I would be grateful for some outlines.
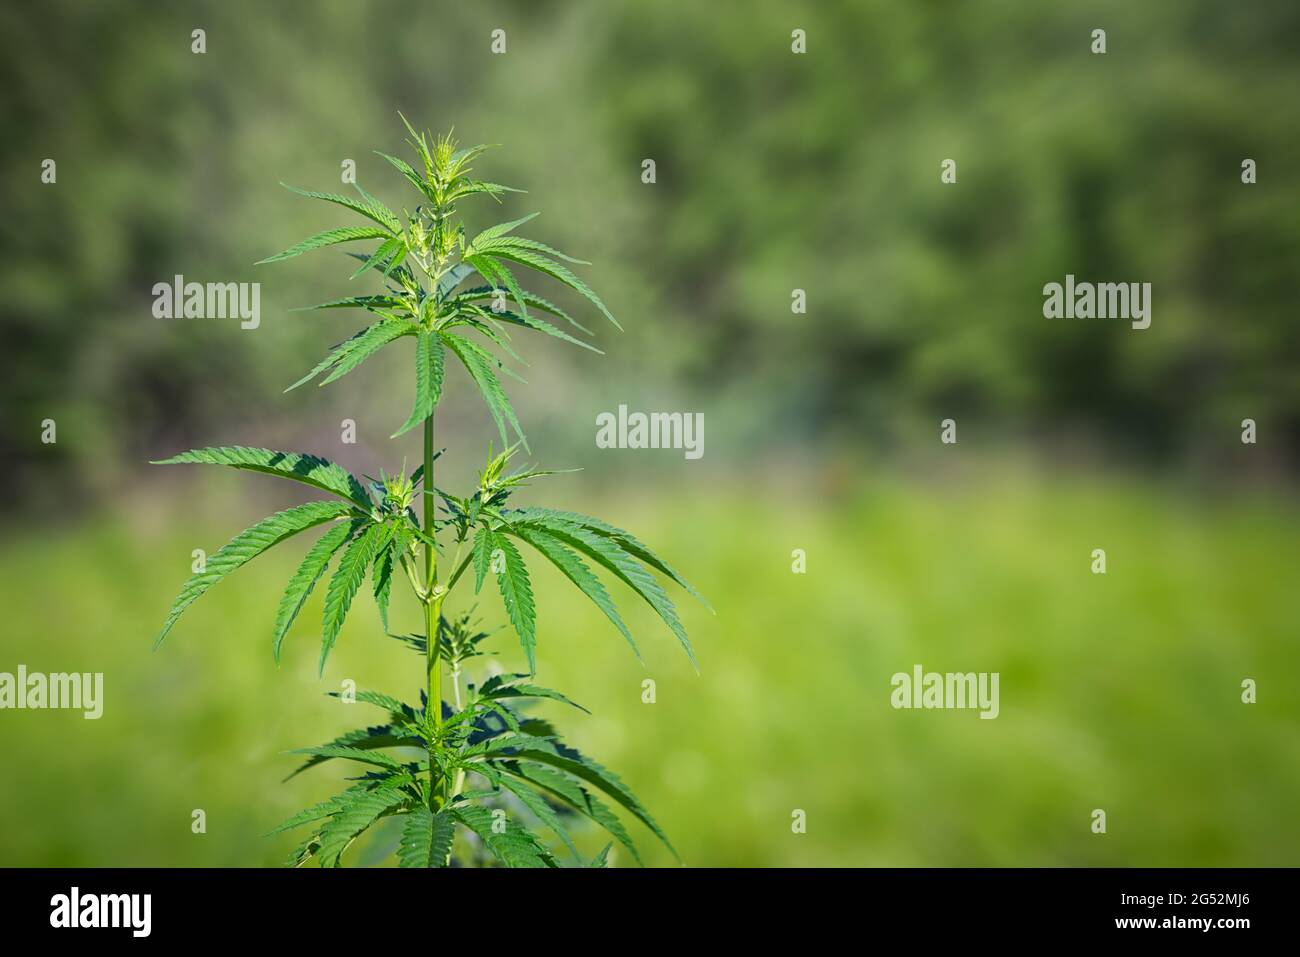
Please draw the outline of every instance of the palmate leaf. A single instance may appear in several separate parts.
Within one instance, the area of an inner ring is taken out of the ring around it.
[[[494,284],[504,288],[509,291],[519,306],[521,313],[527,313],[527,305],[522,288],[513,275],[510,269],[503,263],[489,256],[483,255],[470,255],[465,258],[464,262],[474,266],[485,279]]]
[[[294,308],[288,311],[293,312],[300,312],[330,309],[347,308],[378,309],[377,308],[391,309],[401,305],[402,300],[395,296],[383,295],[366,295],[341,298],[311,306]]]
[[[384,346],[398,338],[417,333],[417,328],[414,323],[398,319],[384,320],[369,327],[355,342],[350,348],[339,357],[329,374],[322,382],[322,386],[335,381],[345,375],[367,358]]]
[[[416,391],[414,407],[407,422],[390,437],[396,438],[423,422],[431,415],[440,397],[444,372],[444,347],[438,334],[422,329],[418,336],[416,352]]]
[[[541,698],[559,701],[588,714],[588,710],[557,691],[527,683],[521,683],[521,679],[529,676],[524,675],[494,675],[486,680],[479,689],[479,697],[489,699],[530,698]]]
[[[396,236],[387,240],[379,246],[373,254],[363,260],[362,265],[348,278],[355,279],[371,269],[377,269],[386,277],[399,267],[406,257],[409,251],[405,239]]]
[[[380,750],[371,750],[353,745],[344,745],[329,744],[290,750],[286,753],[315,756],[325,758],[338,758],[352,760],[362,764],[370,765],[394,772],[405,772],[405,767],[401,762]]]
[[[403,241],[396,261],[389,260],[381,261],[373,255],[367,255],[351,252],[346,253],[347,256],[365,264],[365,268],[372,268],[381,272],[386,279],[391,275],[399,277],[400,281],[408,284],[416,281],[414,275],[407,266],[399,264],[405,259],[409,251]],[[355,278],[365,272],[364,268],[352,274],[351,278]],[[380,310],[371,310],[381,314]]]
[[[326,747],[343,747],[362,751],[394,747],[426,747],[426,741],[389,724],[369,727],[346,732],[327,743]],[[339,756],[332,754],[315,754],[288,775],[285,780],[292,778],[303,772]]]
[[[445,867],[451,851],[454,837],[455,820],[452,814],[444,810],[435,814],[421,804],[405,815],[402,834],[397,852],[400,866],[406,868]]]
[[[475,594],[479,593],[483,582],[489,570],[491,562],[493,533],[487,526],[481,526],[475,534],[473,557],[475,572]]]
[[[512,793],[543,825],[549,829],[561,840],[574,856],[578,857],[579,853],[567,830],[554,810],[547,802],[544,797],[526,783],[508,776],[493,773],[487,776],[492,782]],[[486,766],[478,770],[487,770]]]
[[[358,796],[374,786],[371,781],[364,781],[317,804],[297,812],[267,833],[268,836],[296,828],[308,823],[324,819],[347,806]]]
[[[324,819],[346,807],[363,793],[380,788],[407,789],[406,793],[415,796],[418,792],[415,779],[406,769],[397,771],[385,770],[368,772],[362,779],[347,789],[317,804],[295,813],[275,828],[268,832],[268,836]]]
[[[357,702],[368,704],[386,711],[392,716],[395,721],[415,721],[415,712],[413,708],[394,697],[380,692],[365,690],[355,691],[354,697]],[[342,692],[329,692],[330,697],[339,697]]]
[[[415,736],[423,736],[424,729],[423,705],[418,709],[384,693],[366,690],[354,692],[353,698],[358,702],[371,705],[387,712],[390,724]],[[343,698],[343,692],[334,691],[328,693],[330,697]]]
[[[488,258],[499,268],[506,268],[498,260],[506,259],[528,267],[556,279],[589,300],[616,328],[623,329],[597,294],[566,267],[533,250],[509,243],[508,237],[488,242],[485,247],[479,250],[480,256],[475,258]]]
[[[498,312],[491,312],[492,317],[499,321],[532,329],[581,347],[600,355],[604,354],[603,350],[568,334],[562,330],[532,313],[523,315],[505,310]]]
[[[389,525],[373,524],[360,535],[350,542],[343,554],[327,588],[324,611],[320,665],[322,675],[326,660],[336,641],[352,602],[378,550],[386,544],[393,531]]]
[[[273,475],[299,482],[340,496],[368,511],[374,506],[360,480],[342,467],[324,458],[308,454],[236,446],[232,447],[212,447],[192,450],[150,464],[213,464]]]
[[[447,298],[451,292],[465,280],[477,271],[472,265],[462,262],[454,266],[439,279],[436,289],[436,298],[441,301]]]
[[[384,317],[343,342],[333,347],[327,355],[305,375],[285,389],[286,393],[308,382],[327,370],[333,370],[321,385],[334,381],[350,371],[383,346],[405,335],[415,334],[417,328],[414,323]]]
[[[454,320],[441,327],[444,330],[456,327],[470,328],[478,332],[512,358],[523,365],[527,364],[510,344],[508,336],[495,316],[485,311],[478,311],[461,314]],[[515,378],[520,378],[504,366],[503,371]],[[486,353],[490,361],[495,362],[490,353]]]
[[[449,202],[466,195],[485,193],[500,201],[500,194],[507,193],[524,193],[528,191],[491,182],[467,180],[454,187],[449,192],[447,198]]]
[[[572,264],[581,265],[592,265],[589,261],[578,259],[563,253],[541,242],[524,237],[514,236],[508,236],[490,244],[496,248],[518,248],[553,257]]]
[[[696,589],[675,570],[629,532],[598,519],[578,513],[560,510],[536,507],[515,510],[517,514],[535,518],[552,518],[577,524],[613,539],[628,553],[670,578],[712,612],[712,607]]]
[[[333,366],[365,336],[373,326],[368,326],[347,339],[332,346],[326,356],[321,360],[308,372],[285,389],[285,393],[289,392],[310,381]]]
[[[363,195],[364,199],[355,199],[337,194],[301,189],[282,182],[282,186],[299,195],[309,198],[319,199],[345,207],[366,217],[393,233],[400,231],[401,225],[395,213],[373,197],[358,188]]]
[[[596,762],[572,748],[545,740],[541,746],[533,745],[519,748],[515,753],[504,757],[509,759],[546,765],[569,774],[595,787],[631,813],[655,834],[674,856],[680,858],[664,832],[627,786],[614,774]]]
[[[630,835],[616,814],[572,777],[545,765],[512,761],[494,761],[493,767],[544,790],[602,828],[626,848],[637,862],[641,864],[641,858]]]
[[[341,855],[355,838],[388,812],[412,802],[411,796],[403,789],[389,787],[376,789],[358,795],[356,799],[334,814],[318,833],[319,847],[317,854],[322,867],[338,866]]]
[[[336,551],[364,524],[363,520],[355,519],[349,523],[340,523],[321,536],[309,551],[287,586],[278,609],[273,638],[273,654],[275,661],[279,664],[283,640],[316,584],[323,575]]]
[[[212,586],[238,568],[286,538],[349,513],[352,507],[347,503],[326,501],[309,503],[276,513],[240,533],[208,558],[203,571],[193,574],[183,585],[155,642],[155,648],[161,643],[184,610]]]
[[[668,626],[679,640],[693,666],[698,668],[691,645],[670,598],[656,579],[613,538],[601,535],[584,526],[543,515],[519,515],[529,510],[519,510],[509,513],[509,519],[514,530],[530,526],[538,527],[556,537],[571,548],[585,555],[612,573],[641,596]]]
[[[573,327],[588,335],[593,335],[592,330],[579,323],[560,307],[532,292],[524,289],[523,294],[524,302],[530,307],[544,311],[564,320]],[[496,298],[497,289],[491,287],[477,287],[458,295],[456,299],[466,301]]]
[[[503,236],[540,215],[535,212],[519,219],[509,222],[497,224],[482,231],[469,243],[467,254],[471,254],[471,250],[480,248],[483,243]]]
[[[493,827],[494,817],[490,811],[465,801],[460,801],[447,806],[447,811],[459,822],[475,833],[494,856],[508,867],[554,867],[558,866],[553,856],[531,833],[516,822],[507,820],[504,832],[498,834]]]
[[[507,421],[513,428],[521,443],[528,449],[528,445],[508,398],[491,368],[492,360],[490,356],[486,359],[484,350],[463,337],[447,333],[441,340],[460,360],[479,389],[499,430],[504,444],[509,444],[506,427]]]
[[[521,524],[505,530],[531,545],[552,563],[604,613],[626,639],[639,660],[642,656],[629,630],[619,615],[610,596],[601,583],[576,553],[561,540],[541,527]]]
[[[388,230],[377,227],[343,227],[322,232],[300,242],[278,254],[259,260],[256,264],[267,264],[295,257],[309,251],[351,241],[371,239],[388,239],[391,235]]]
[[[381,622],[385,632],[389,631],[388,614],[394,564],[394,546],[390,541],[389,545],[380,549],[372,565],[371,572],[374,599],[380,614]]]
[[[386,160],[403,174],[409,183],[413,186],[432,202],[437,202],[428,185],[420,174],[415,171],[406,161],[399,158],[380,151],[373,151]]]
[[[458,308],[458,315],[464,316],[467,311],[484,318],[536,330],[603,355],[603,351],[588,343],[574,337],[533,313],[518,313],[481,304],[475,301],[486,298],[495,299],[495,290],[487,287],[482,287],[457,296],[455,300]],[[540,300],[525,291],[522,297],[526,303],[531,305]],[[589,330],[582,327],[578,327],[589,334]]]
[[[536,622],[535,609],[531,585],[525,562],[511,541],[497,533],[490,533],[491,539],[489,546],[492,551],[500,550],[504,558],[503,567],[496,576],[498,585],[509,619],[519,637],[527,658],[530,673],[535,673]]]

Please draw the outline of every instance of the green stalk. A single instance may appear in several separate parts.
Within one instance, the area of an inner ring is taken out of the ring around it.
[[[427,708],[431,709],[435,730],[442,727],[441,671],[440,660],[440,620],[442,597],[434,595],[437,566],[436,548],[432,543],[435,537],[434,524],[436,510],[433,468],[433,413],[424,422],[424,460],[423,465],[424,529],[429,541],[425,543],[425,573],[426,585],[423,603],[426,635],[427,665]],[[434,756],[435,745],[431,740],[429,747],[430,801],[432,805],[436,791]]]

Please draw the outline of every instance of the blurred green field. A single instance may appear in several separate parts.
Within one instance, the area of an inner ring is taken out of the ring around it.
[[[718,615],[683,605],[702,667],[695,675],[669,635],[624,600],[647,660],[642,670],[617,634],[566,584],[536,565],[540,620],[539,677],[594,711],[555,713],[575,743],[623,776],[656,814],[690,865],[1294,865],[1300,857],[1300,676],[1294,666],[1300,510],[1273,492],[1204,498],[1140,478],[1066,478],[1010,467],[931,484],[823,477],[700,485],[699,489],[629,488],[598,500],[564,491],[559,502],[626,525],[675,562],[714,602]],[[209,486],[224,492],[197,509],[170,495],[131,501],[110,514],[58,527],[8,532],[0,549],[0,597],[8,623],[1,669],[105,671],[105,715],[89,722],[76,712],[11,711],[0,715],[0,748],[8,774],[0,793],[0,865],[256,865],[280,863],[294,839],[261,836],[291,812],[335,790],[345,771],[327,765],[280,785],[295,761],[281,753],[373,719],[369,709],[325,697],[344,680],[411,698],[421,681],[416,657],[379,633],[372,605],[353,615],[323,681],[315,677],[317,594],[275,669],[268,641],[278,593],[305,546],[284,544],[204,596],[156,655],[151,639],[198,546],[212,549],[264,512],[265,502],[228,497],[249,479],[230,476]],[[920,663],[928,670],[1001,672],[1001,717],[987,722],[971,711],[896,711],[889,706],[890,676]],[[637,833],[651,863],[672,863],[643,830]],[[503,666],[522,660],[510,633],[500,634]],[[1092,548],[1107,548],[1108,575],[1089,574]],[[1240,681],[1258,679],[1259,703],[1240,703]],[[1108,834],[1090,833],[1091,809],[1107,810]],[[807,574],[790,573],[791,549],[807,550]],[[485,593],[484,620],[502,623],[499,600]],[[191,809],[207,811],[207,834],[191,834]],[[807,834],[791,833],[791,811],[807,811]],[[643,678],[657,681],[657,703],[641,703]]]

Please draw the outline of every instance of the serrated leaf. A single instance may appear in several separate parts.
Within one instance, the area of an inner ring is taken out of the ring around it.
[[[405,161],[397,157],[378,151],[374,152],[385,159],[398,170],[415,188],[432,201],[434,197],[430,195],[429,189],[423,178]]]
[[[475,536],[474,545],[475,593],[478,594],[490,567],[491,561],[491,544],[492,534],[488,528],[484,526],[479,528]]]
[[[513,230],[537,217],[540,214],[535,212],[514,221],[494,225],[480,232],[469,244],[469,249],[478,249],[482,244],[506,235]]]
[[[273,655],[276,662],[280,661],[282,642],[313,589],[326,570],[334,554],[363,524],[361,519],[346,523],[340,523],[326,532],[312,547],[288,584],[280,602],[273,635]]]
[[[380,614],[381,622],[386,633],[389,629],[388,614],[394,564],[394,551],[390,541],[388,546],[380,548],[372,566],[372,575],[373,595]]]
[[[269,836],[326,818],[347,806],[359,794],[371,788],[370,782],[363,782],[312,806],[298,811],[267,833]]]
[[[427,746],[424,741],[403,730],[396,728],[392,725],[379,725],[345,732],[326,744],[325,747],[343,747],[363,751],[402,746],[409,747],[422,747]],[[289,774],[284,780],[288,780],[303,772],[337,757],[332,754],[316,754]]]
[[[576,265],[592,265],[589,261],[578,259],[536,240],[515,236],[505,236],[494,240],[482,247],[486,251],[510,248],[522,249],[559,259]]]
[[[403,764],[389,755],[379,750],[373,751],[354,746],[346,745],[327,744],[325,745],[294,749],[286,753],[310,755],[325,758],[338,758],[352,760],[359,763],[371,765],[392,771],[405,771]]]
[[[373,268],[378,269],[384,276],[388,276],[405,258],[407,250],[405,240],[397,237],[393,237],[387,240],[376,249],[348,279],[355,279]]]
[[[559,538],[567,545],[592,559],[624,582],[654,610],[679,640],[693,666],[698,668],[691,645],[670,598],[656,579],[614,539],[597,533],[584,526],[548,517],[524,517],[513,511],[510,516],[511,525],[516,529],[532,525],[539,526]]]
[[[551,830],[565,845],[575,857],[579,856],[578,851],[566,829],[553,809],[547,804],[546,800],[531,787],[517,779],[506,776],[499,776],[499,784],[514,794],[527,809],[534,814],[543,825]]]
[[[575,552],[556,536],[537,526],[519,525],[505,530],[530,544],[553,564],[601,610],[625,638],[640,660],[641,656],[635,641],[626,625],[618,614],[614,603],[601,583]]]
[[[447,810],[458,821],[478,835],[488,849],[503,863],[510,867],[557,867],[556,862],[548,850],[537,841],[535,837],[516,822],[507,819],[505,831],[498,834],[493,826],[494,820],[492,813],[486,809],[464,802],[448,805]]]
[[[340,502],[312,502],[273,514],[255,525],[241,532],[207,559],[204,570],[194,574],[184,583],[153,646],[158,647],[184,610],[211,587],[241,566],[290,536],[348,513],[352,509],[348,504]]]
[[[579,346],[595,353],[603,355],[603,350],[572,336],[550,323],[531,313],[523,315],[504,310],[500,312],[493,311],[491,315],[499,321],[521,326],[545,333],[559,339]]]
[[[555,700],[569,705],[579,710],[589,714],[588,710],[561,693],[552,689],[526,683],[520,683],[518,679],[527,676],[521,675],[494,675],[486,680],[480,688],[479,693],[481,697],[491,699],[528,697]]]
[[[361,481],[341,466],[316,455],[237,446],[233,447],[211,447],[191,450],[150,464],[213,464],[273,475],[299,482],[341,496],[368,511],[372,508],[372,503]]]
[[[324,801],[295,813],[275,828],[267,832],[268,836],[298,827],[302,825],[323,819],[341,810],[351,803],[361,794],[380,787],[389,788],[399,788],[414,785],[415,779],[404,769],[397,772],[372,772],[363,780]]]
[[[477,181],[465,181],[451,191],[447,197],[447,201],[452,201],[466,195],[481,193],[487,193],[499,201],[499,194],[506,193],[526,193],[527,190],[520,189],[489,182]]]
[[[581,525],[598,533],[614,539],[625,551],[670,578],[708,609],[713,610],[708,601],[682,576],[629,532],[596,518],[578,513],[554,509],[531,507],[515,511],[529,515],[551,517]]]
[[[395,717],[402,716],[409,718],[414,714],[414,709],[392,696],[379,692],[367,690],[359,690],[354,693],[354,698],[358,702],[372,705],[388,712]],[[342,692],[329,692],[330,697],[340,697]]]
[[[493,533],[491,546],[494,551],[500,549],[504,556],[503,569],[496,576],[498,585],[509,619],[519,637],[527,658],[530,673],[535,673],[536,621],[532,590],[525,562],[513,543],[503,536]]]
[[[603,302],[589,286],[563,265],[531,250],[513,246],[501,246],[499,242],[491,244],[490,252],[485,254],[494,259],[506,259],[529,267],[555,279],[577,292],[597,307],[606,318],[618,328],[623,329]]]
[[[322,359],[305,374],[285,389],[285,393],[292,391],[312,380],[333,366],[365,336],[373,326],[381,323],[376,323],[361,330],[345,340],[332,346],[326,356]]]
[[[395,296],[383,295],[368,295],[347,297],[310,306],[291,309],[290,312],[298,312],[344,308],[360,308],[370,310],[382,307],[388,309],[396,308],[402,304],[402,300]]]
[[[436,289],[436,298],[440,301],[444,299],[463,281],[475,273],[475,269],[472,265],[463,262],[455,265],[439,279]]]
[[[447,812],[432,813],[426,806],[419,806],[407,813],[397,854],[401,867],[445,867],[452,847],[455,823],[453,816]]]
[[[537,763],[522,763],[510,761],[493,761],[493,766],[509,775],[519,778],[545,790],[602,828],[626,848],[638,864],[642,862],[633,840],[622,822],[612,810],[571,776],[549,766]]]
[[[575,328],[588,335],[593,335],[592,330],[579,323],[561,308],[538,295],[527,290],[523,290],[523,297],[526,304],[530,307],[542,310],[563,319]],[[492,287],[479,287],[474,289],[465,291],[457,296],[457,300],[470,300],[490,298],[496,298],[496,289]]]
[[[398,338],[416,333],[417,328],[413,323],[403,320],[383,320],[369,327],[346,352],[342,353],[334,364],[330,373],[322,382],[323,386],[339,379],[381,348]]]
[[[416,350],[416,390],[414,407],[407,421],[391,438],[396,438],[423,422],[432,414],[440,397],[444,372],[444,347],[438,334],[425,330],[420,330]]]
[[[322,232],[300,242],[282,252],[259,261],[254,264],[266,264],[292,258],[309,251],[351,241],[370,239],[388,239],[390,234],[387,230],[374,227],[343,227]]]
[[[521,443],[528,449],[528,445],[509,400],[489,364],[483,357],[481,348],[462,337],[450,334],[442,336],[442,341],[460,360],[479,389],[499,430],[504,444],[509,444],[506,428],[507,420],[513,428]]]
[[[626,785],[612,772],[574,749],[561,745],[546,749],[523,749],[513,756],[519,760],[536,762],[568,773],[594,786],[627,810],[650,829],[679,860],[677,853],[658,824]]]
[[[303,189],[282,183],[281,185],[293,192],[304,197],[318,199],[339,205],[354,211],[368,218],[392,232],[400,231],[401,225],[395,214],[376,199],[362,191],[366,198],[359,200],[337,194]]]
[[[319,849],[317,854],[322,867],[337,866],[341,855],[356,837],[362,833],[387,812],[412,800],[410,795],[400,789],[390,788],[380,788],[362,794],[341,810],[335,813],[319,832]]]
[[[323,674],[326,660],[336,641],[351,604],[383,539],[385,525],[372,524],[359,536],[353,539],[344,551],[327,589],[323,621],[320,673]]]

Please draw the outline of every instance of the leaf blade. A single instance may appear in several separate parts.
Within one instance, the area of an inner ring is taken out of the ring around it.
[[[203,570],[190,576],[182,587],[154,644],[157,648],[184,611],[210,588],[240,567],[288,537],[348,513],[351,509],[347,504],[339,502],[313,502],[275,513],[240,533],[206,560]]]

